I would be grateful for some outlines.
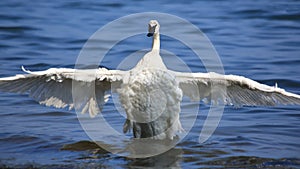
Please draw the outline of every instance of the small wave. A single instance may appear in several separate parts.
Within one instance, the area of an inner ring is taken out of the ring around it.
[[[17,32],[22,31],[35,30],[39,30],[39,29],[31,27],[25,26],[0,26],[0,31],[4,31]]]
[[[272,167],[279,168],[289,168],[298,166],[300,161],[297,159],[284,159],[286,158],[280,159],[274,159],[257,157],[247,156],[234,156],[232,157],[223,158],[216,160],[202,163],[199,165],[217,166],[221,166],[227,168],[268,168]]]
[[[77,142],[69,144],[65,144],[61,149],[62,150],[77,151],[83,151],[90,150],[101,149],[101,147],[95,143],[90,141],[80,141],[78,142]]]
[[[34,136],[20,135],[13,135],[8,137],[2,138],[0,138],[0,142],[18,143],[31,142],[39,140],[39,138]]]
[[[268,17],[270,20],[279,20],[294,21],[299,21],[300,19],[300,13],[294,13],[296,14],[292,14],[276,15],[272,15]]]
[[[59,111],[61,112],[57,111],[54,111],[50,112],[38,113],[28,114],[24,114],[21,116],[32,117],[47,116],[56,116],[54,117],[61,116],[69,116],[74,115],[73,113],[69,112],[65,112]]]

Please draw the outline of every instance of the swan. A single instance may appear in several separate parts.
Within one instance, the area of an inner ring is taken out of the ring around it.
[[[152,50],[146,53],[133,69],[127,71],[115,70],[109,70],[105,68],[87,69],[51,68],[47,70],[34,72],[27,70],[22,66],[22,70],[26,73],[13,76],[0,78],[0,91],[5,92],[26,93],[41,104],[58,108],[63,108],[76,109],[83,113],[89,113],[90,117],[95,117],[100,112],[109,98],[108,90],[118,93],[120,102],[126,113],[127,118],[123,126],[123,132],[125,133],[131,130],[134,138],[173,139],[177,133],[183,131],[180,121],[180,106],[183,96],[188,96],[191,100],[196,101],[207,100],[216,103],[238,106],[273,106],[279,104],[285,105],[290,104],[300,105],[300,95],[288,92],[280,88],[276,85],[272,86],[265,85],[244,77],[235,75],[223,75],[211,72],[205,73],[196,73],[178,72],[167,69],[160,55],[160,33],[159,35],[160,24],[155,20],[151,20],[148,25],[148,32],[147,36],[152,37]],[[84,87],[95,86],[95,92],[93,93],[82,91],[83,95],[77,99],[75,105],[72,96],[72,82]],[[112,85],[116,90],[112,91]]]

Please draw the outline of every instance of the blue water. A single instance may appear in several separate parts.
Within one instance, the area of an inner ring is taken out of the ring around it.
[[[18,0],[0,1],[0,77],[11,76],[21,72],[20,66],[22,65],[31,70],[42,70],[52,67],[72,67],[75,63],[78,55],[86,40],[96,31],[107,23],[125,15],[140,12],[163,12],[179,16],[193,23],[205,33],[214,45],[221,58],[226,74],[233,74],[242,75],[269,85],[274,85],[276,81],[280,87],[300,95],[300,2],[295,0],[277,1],[268,0],[262,1],[182,1],[116,1],[104,2],[79,0],[54,2],[44,0],[33,2]],[[107,167],[114,168],[147,167],[209,168],[218,167],[257,168],[261,167],[296,168],[300,167],[300,106],[250,107],[235,108],[226,107],[221,121],[213,136],[206,143],[198,144],[198,138],[208,107],[200,104],[204,113],[199,115],[196,124],[188,136],[178,145],[166,153],[156,157],[143,159],[130,159],[121,157],[105,152],[93,149],[89,150],[83,145],[82,141],[90,140],[81,127],[74,111],[63,110],[41,106],[25,95],[0,93],[0,166],[18,168],[30,167],[65,168]],[[103,62],[103,66],[110,68],[115,68],[120,58],[127,56],[130,52],[150,47],[149,39],[139,36],[137,41],[132,41],[119,49]],[[172,39],[162,38],[162,48],[170,51],[181,57],[193,71],[205,71],[202,66],[197,65],[189,54],[188,48],[177,47]],[[62,147],[78,143],[72,148],[66,150]],[[106,110],[114,110],[113,104],[109,104]],[[139,25],[145,27],[145,34],[147,30],[146,25]]]

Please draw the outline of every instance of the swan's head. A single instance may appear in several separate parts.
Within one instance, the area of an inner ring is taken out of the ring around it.
[[[159,33],[159,30],[160,26],[157,20],[150,20],[150,21],[148,25],[148,32],[147,36],[150,37],[157,33]]]

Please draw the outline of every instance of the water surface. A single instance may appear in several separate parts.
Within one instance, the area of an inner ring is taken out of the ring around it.
[[[279,86],[300,95],[300,2],[291,0],[281,1],[187,1],[122,1],[101,2],[93,1],[61,1],[57,2],[47,1],[30,2],[18,0],[0,1],[0,77],[13,75],[21,72],[20,66],[22,65],[31,70],[42,70],[52,67],[73,67],[80,50],[88,38],[97,30],[109,22],[120,17],[131,13],[152,11],[169,13],[187,19],[201,29],[209,38],[215,46],[224,66],[226,74],[235,74],[242,75],[269,85],[274,85],[276,81]],[[219,126],[212,137],[206,143],[198,144],[198,137],[210,106],[201,104],[201,112],[198,116],[196,123],[189,135],[177,146],[164,154],[156,157],[143,159],[130,159],[117,156],[99,149],[95,149],[94,145],[86,141],[90,140],[81,127],[74,111],[63,110],[41,106],[25,95],[0,93],[0,164],[4,167],[22,168],[31,166],[53,168],[66,168],[107,167],[114,168],[147,167],[210,168],[217,167],[258,168],[262,167],[295,168],[300,167],[300,139],[299,135],[300,123],[300,106],[291,106],[226,108]],[[141,35],[123,43],[104,60],[103,65],[109,68],[116,68],[120,59],[124,58],[132,52],[150,47],[152,41]],[[194,71],[205,71],[204,67],[195,61],[190,50],[168,37],[162,37],[162,48],[176,54]],[[115,111],[113,104],[108,104],[103,113],[109,116],[111,111]],[[113,123],[121,125],[120,119],[116,119]]]

